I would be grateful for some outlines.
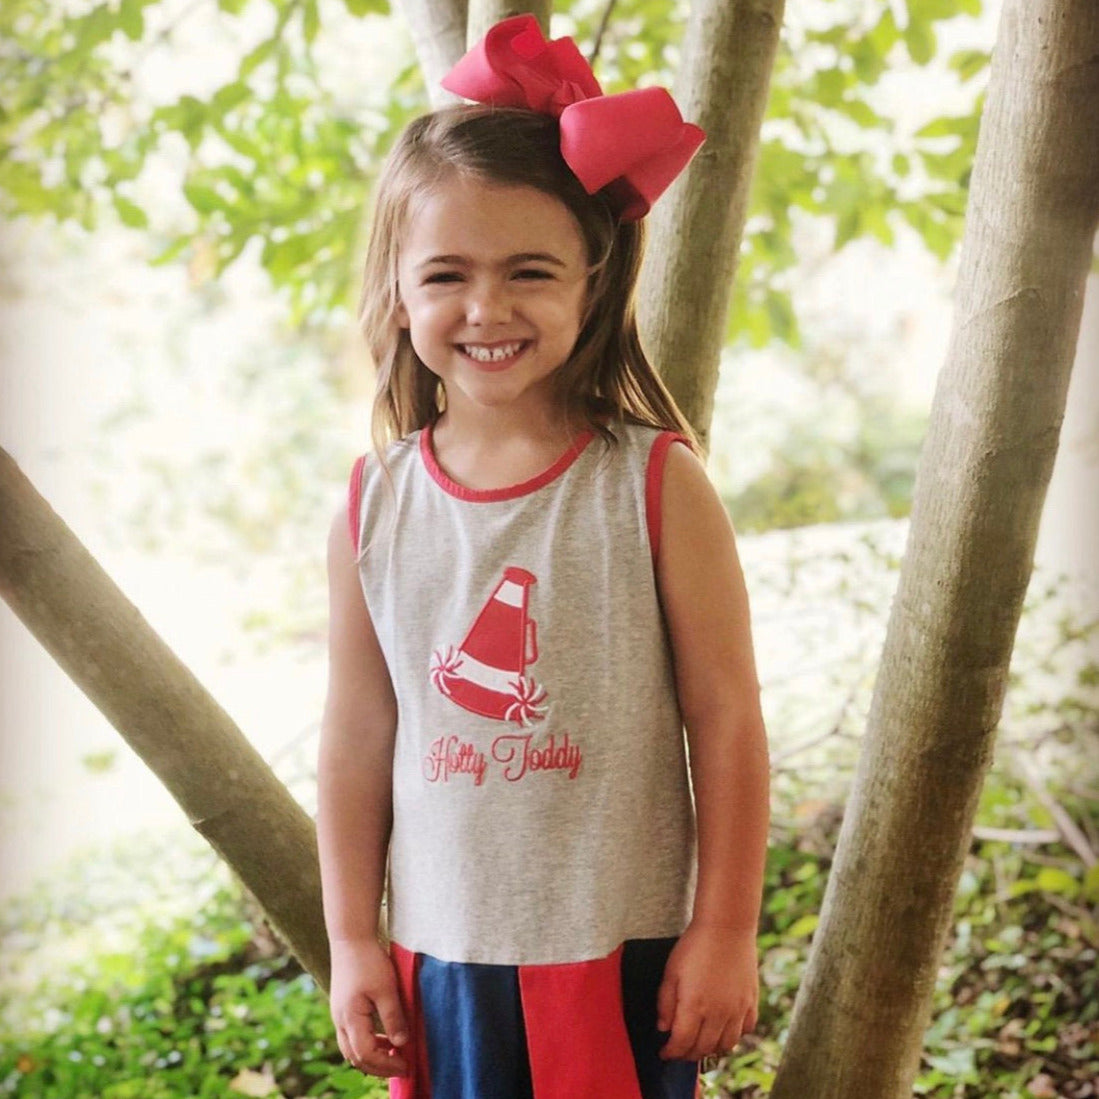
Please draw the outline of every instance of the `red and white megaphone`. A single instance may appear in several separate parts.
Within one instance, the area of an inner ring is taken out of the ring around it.
[[[431,669],[432,682],[441,693],[463,708],[486,717],[528,725],[545,717],[545,689],[525,675],[527,667],[538,660],[536,623],[529,615],[529,591],[537,578],[528,571],[517,567],[506,567],[503,577],[482,609],[459,647],[434,651]]]

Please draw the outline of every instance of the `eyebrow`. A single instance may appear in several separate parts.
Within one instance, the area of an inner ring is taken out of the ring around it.
[[[568,265],[559,258],[549,253],[527,252],[510,256],[500,265],[504,266],[532,262],[542,262],[564,268]],[[463,266],[468,266],[470,261],[467,257],[453,254],[431,256],[415,266],[417,270],[436,264],[443,264]]]

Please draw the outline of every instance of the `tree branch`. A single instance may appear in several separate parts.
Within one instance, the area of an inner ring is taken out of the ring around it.
[[[165,785],[191,821],[259,901],[273,925],[302,964],[325,989],[329,983],[329,957],[321,906],[320,879],[314,825],[241,731],[140,614],[26,478],[10,455],[0,448],[0,593],[27,627]]]
[[[611,15],[616,5],[617,0],[608,0],[603,12],[588,61],[593,68],[599,56],[604,36],[609,24]]]
[[[441,88],[439,82],[466,51],[467,0],[400,0],[399,5],[411,35],[423,75],[432,107],[436,109],[450,104],[461,102],[459,98]]]

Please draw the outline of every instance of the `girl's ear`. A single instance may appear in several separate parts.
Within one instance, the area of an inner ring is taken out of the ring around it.
[[[395,309],[395,314],[399,327],[403,329],[409,329],[410,327],[408,312],[399,296],[398,296]]]

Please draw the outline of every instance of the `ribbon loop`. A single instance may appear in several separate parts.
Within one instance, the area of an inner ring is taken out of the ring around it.
[[[569,37],[546,41],[535,18],[527,13],[498,22],[442,79],[442,87],[465,98],[490,105],[527,109],[561,119],[561,155],[590,195],[605,187],[623,221],[643,217],[706,140],[702,129],[683,120],[672,97],[665,88],[653,87],[606,96],[574,41]]]
[[[546,41],[535,17],[525,14],[503,20],[490,28],[481,41],[460,60],[441,81],[443,87],[466,98],[491,105],[524,108],[559,117],[565,107],[582,99],[602,95],[601,87],[573,40],[569,38]]]

